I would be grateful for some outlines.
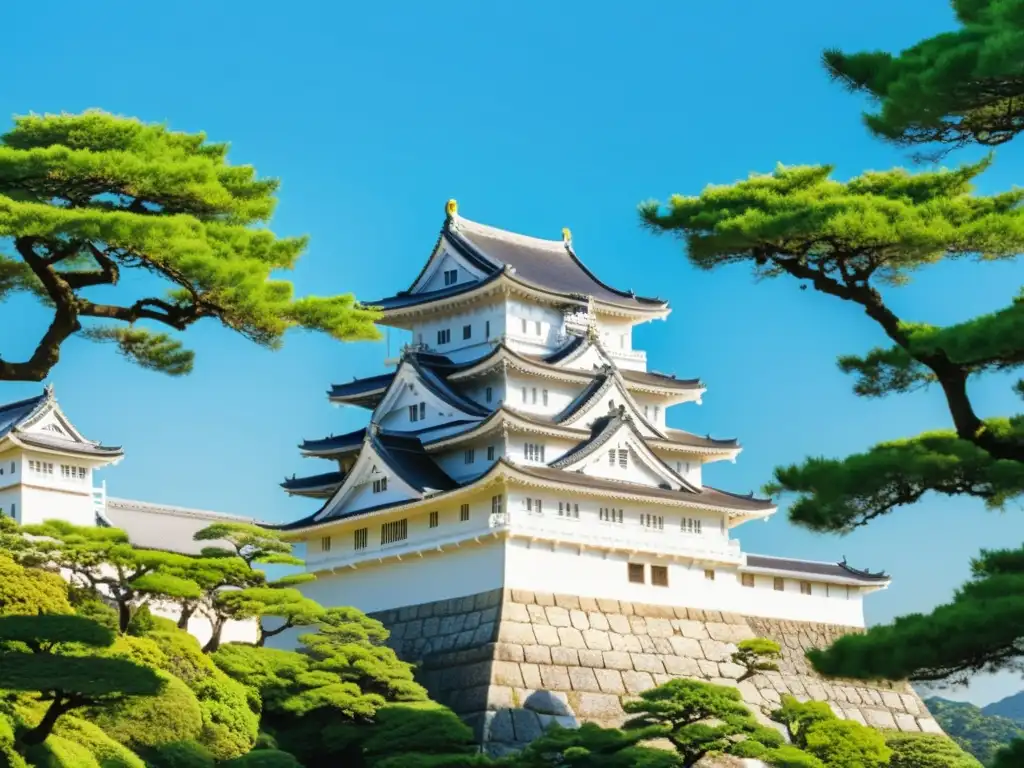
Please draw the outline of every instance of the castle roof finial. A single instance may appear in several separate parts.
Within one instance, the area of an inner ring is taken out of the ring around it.
[[[445,207],[447,218],[450,219],[456,218],[458,214],[458,205],[457,201],[453,198],[448,200]]]
[[[572,246],[572,237],[571,230],[567,227],[562,227],[562,238],[564,244],[567,249],[571,250]]]
[[[47,383],[44,387],[44,393],[48,398],[52,398],[54,395],[54,387],[52,383]]]

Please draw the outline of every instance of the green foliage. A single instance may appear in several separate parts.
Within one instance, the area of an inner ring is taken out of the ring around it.
[[[203,728],[202,713],[198,701],[186,684],[169,674],[160,672],[164,685],[159,695],[131,699],[94,711],[88,712],[86,716],[117,741],[135,750],[167,743],[197,739]]]
[[[893,752],[886,745],[884,736],[878,731],[853,721],[836,719],[816,723],[808,728],[805,735],[805,751],[819,758],[827,768],[882,768],[888,764]]]
[[[449,709],[433,702],[418,702],[382,706],[377,712],[365,738],[361,740],[361,749],[366,763],[374,768],[402,768],[429,757],[434,759],[438,765],[459,764],[458,761],[475,754],[476,750],[471,729]]]
[[[815,756],[793,746],[784,746],[773,750],[762,759],[773,768],[825,768],[825,764]]]
[[[1020,0],[956,0],[952,1],[961,28],[925,39],[895,56],[882,52],[846,54],[834,49],[824,52],[824,64],[832,76],[854,91],[866,93],[878,103],[877,111],[863,115],[866,124],[875,135],[903,146],[937,141],[952,148],[972,142],[994,146],[1008,141],[1024,129],[1024,88],[1020,78],[1024,44],[1019,34],[1024,5]]]
[[[0,256],[0,296],[26,290],[54,308],[54,319],[29,360],[0,363],[0,379],[42,380],[58,360],[61,344],[91,321],[85,338],[115,344],[123,355],[152,369],[178,375],[190,371],[193,357],[174,337],[138,325],[145,322],[172,331],[183,331],[202,318],[213,318],[258,344],[276,349],[287,329],[297,327],[324,332],[339,340],[376,339],[375,313],[359,305],[351,295],[294,299],[292,283],[270,277],[274,271],[292,269],[306,244],[305,238],[279,238],[263,226],[273,212],[278,181],[257,178],[253,167],[228,165],[226,144],[207,143],[205,135],[172,132],[165,127],[93,111],[81,114],[16,117],[14,128],[0,138],[0,237],[12,239],[16,256]],[[94,303],[82,294],[93,286],[116,286],[125,270],[139,269],[168,282],[166,293],[118,303]]]
[[[103,768],[147,768],[146,763],[137,755],[110,737],[99,727],[78,717],[69,716],[62,718],[54,730],[54,735],[86,748]]]
[[[941,734],[919,733],[893,733],[885,733],[886,745],[893,751],[889,763],[890,768],[983,768],[977,759],[964,751],[951,739]]]
[[[1019,639],[1024,613],[1024,551],[1023,547],[1015,550],[984,551],[971,564],[972,578],[957,590],[952,601],[936,608],[929,614],[912,614],[898,618],[890,624],[873,626],[866,634],[842,637],[827,649],[807,652],[815,668],[825,674],[865,679],[873,678],[931,680],[962,680],[971,673],[1004,669],[1020,670]]]
[[[761,638],[751,638],[740,642],[737,646],[738,650],[731,655],[734,663],[744,668],[745,672],[739,677],[737,682],[741,682],[751,678],[764,671],[778,671],[778,665],[774,660],[781,657],[781,649],[778,643],[769,639]]]
[[[1024,738],[1016,739],[1007,746],[999,750],[989,768],[1019,768],[1019,766],[1024,765]]]
[[[638,699],[625,702],[622,709],[636,716],[626,723],[626,730],[643,729],[652,737],[664,737],[672,743],[682,759],[682,766],[692,766],[709,753],[726,751],[732,746],[737,736],[751,737],[764,732],[742,700],[740,693],[736,688],[716,685],[688,679],[674,679],[655,688],[642,692]]]
[[[1024,726],[1024,690],[1017,693],[985,706],[981,711],[986,715],[993,715],[1008,718]]]
[[[294,757],[288,753],[276,750],[259,750],[223,763],[221,768],[303,768],[302,764]]]
[[[70,613],[72,610],[68,600],[67,584],[59,575],[35,569],[25,568],[0,550],[0,616],[15,614],[35,615],[40,613],[53,614]]]
[[[103,768],[86,746],[58,736],[50,736],[46,741],[29,747],[25,752],[25,756],[32,768]]]
[[[184,741],[163,744],[146,751],[146,756],[148,768],[214,768],[215,760],[208,750],[197,742]]]
[[[1015,738],[1024,736],[1024,732],[1018,724],[1006,718],[995,715],[989,715],[970,703],[949,701],[941,698],[933,697],[925,701],[929,710],[941,727],[955,742],[985,765],[991,765],[998,750],[1007,745]]]
[[[782,696],[782,706],[770,715],[773,720],[786,726],[791,741],[800,748],[806,745],[806,734],[811,727],[819,723],[835,720],[836,716],[826,702],[814,701],[799,702],[795,697],[787,694]]]
[[[517,768],[543,768],[559,766],[571,766],[575,768],[676,768],[685,764],[680,755],[671,751],[653,747],[643,746],[642,741],[649,737],[650,729],[637,730],[630,732],[614,729],[605,729],[591,723],[584,723],[578,728],[569,729],[553,725],[539,738],[530,744],[511,763]]]

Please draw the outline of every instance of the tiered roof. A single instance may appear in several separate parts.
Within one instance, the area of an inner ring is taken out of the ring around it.
[[[52,386],[46,386],[43,392],[39,395],[0,406],[0,445],[5,442],[24,448],[30,448],[57,454],[68,454],[101,459],[116,460],[124,455],[121,447],[103,445],[96,441],[87,440],[73,425],[60,408],[56,400]],[[53,421],[43,429],[32,429],[51,415]]]

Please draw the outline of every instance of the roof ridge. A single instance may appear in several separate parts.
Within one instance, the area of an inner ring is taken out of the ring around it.
[[[468,219],[460,216],[455,221],[453,229],[457,232],[464,227],[469,231],[514,243],[518,243],[557,250],[567,255],[564,239],[551,240],[515,232]]]

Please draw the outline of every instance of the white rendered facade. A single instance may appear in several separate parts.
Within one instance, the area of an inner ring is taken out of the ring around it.
[[[731,534],[740,524],[773,514],[771,502],[703,487],[702,465],[737,458],[737,442],[700,437],[665,426],[668,408],[701,402],[701,383],[648,372],[645,353],[632,347],[632,327],[668,315],[666,303],[607,288],[580,265],[566,231],[562,241],[536,240],[460,219],[453,204],[432,256],[409,290],[381,302],[384,324],[409,330],[413,337],[392,374],[334,387],[332,402],[364,407],[371,412],[366,430],[302,444],[304,455],[335,461],[335,471],[283,483],[288,493],[322,499],[319,511],[284,528],[290,538],[305,545],[307,568],[319,577],[302,589],[324,605],[350,605],[371,612],[505,588],[719,610],[760,617],[863,627],[863,596],[888,585],[887,577],[833,564],[748,555]]]

